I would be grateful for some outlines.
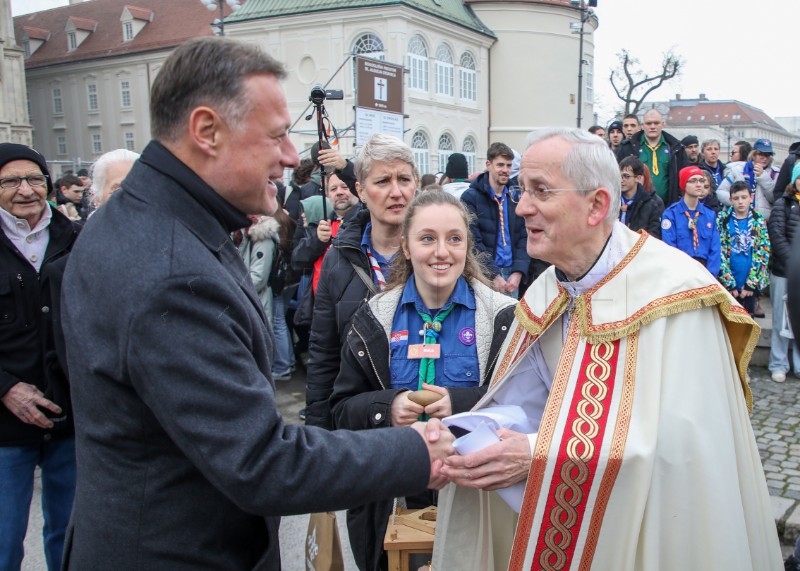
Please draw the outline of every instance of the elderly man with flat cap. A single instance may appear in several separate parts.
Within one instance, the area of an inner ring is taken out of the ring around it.
[[[23,558],[23,543],[26,533],[33,490],[35,467],[40,466],[44,517],[44,545],[48,569],[60,570],[65,533],[72,507],[75,487],[75,456],[73,423],[70,411],[68,386],[55,354],[48,289],[40,277],[56,262],[67,256],[77,236],[77,229],[71,221],[46,202],[46,196],[53,189],[46,162],[42,155],[27,146],[11,143],[1,143],[0,149],[0,315],[0,435],[0,569],[19,569]]]
[[[635,233],[616,220],[620,201],[620,179],[616,161],[603,140],[577,129],[554,129],[534,132],[521,162],[520,183],[522,194],[516,211],[526,220],[528,254],[554,264],[532,284],[520,302],[485,395],[472,414],[497,405],[519,405],[535,431],[529,434],[498,429],[499,441],[476,452],[448,457],[443,472],[454,484],[440,492],[432,568],[442,570],[476,571],[548,569],[637,570],[780,570],[781,555],[766,482],[747,412],[753,403],[745,372],[759,333],[753,320],[708,271],[683,253],[644,233]],[[519,495],[506,501],[492,491],[517,484]]]

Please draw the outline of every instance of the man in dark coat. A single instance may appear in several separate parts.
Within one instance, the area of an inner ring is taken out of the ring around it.
[[[502,143],[493,143],[487,151],[486,171],[477,177],[466,191],[461,195],[461,199],[474,216],[470,229],[474,237],[476,249],[486,255],[484,260],[496,290],[517,297],[517,292],[521,279],[528,271],[530,260],[526,250],[527,235],[523,219],[516,214],[516,190],[508,186],[513,158],[513,149]]]
[[[285,76],[283,66],[254,46],[219,38],[201,38],[184,43],[167,58],[153,85],[151,96],[151,130],[154,136],[116,194],[91,218],[64,275],[64,322],[76,420],[78,483],[65,554],[65,569],[216,570],[279,570],[278,515],[334,510],[439,486],[438,461],[453,439],[435,423],[402,429],[334,433],[315,428],[285,424],[277,411],[271,369],[273,335],[245,267],[228,234],[249,224],[246,213],[268,214],[276,209],[276,187],[270,182],[299,161],[287,132],[291,121],[279,80]]]
[[[650,109],[644,115],[644,128],[622,142],[616,153],[618,162],[628,156],[634,156],[640,159],[650,171],[652,183],[656,193],[663,201],[666,207],[678,201],[682,195],[679,185],[679,173],[681,169],[689,164],[684,149],[684,145],[672,135],[663,130],[664,121],[660,112],[655,109]]]
[[[44,156],[27,146],[3,142],[0,146],[0,401],[0,569],[19,569],[23,558],[23,544],[28,524],[28,514],[33,493],[34,470],[39,466],[41,473],[44,520],[44,548],[49,570],[60,569],[65,533],[71,510],[75,487],[75,442],[67,379],[58,362],[53,331],[49,288],[42,278],[68,254],[76,238],[78,227],[47,202],[46,197],[53,188]]]

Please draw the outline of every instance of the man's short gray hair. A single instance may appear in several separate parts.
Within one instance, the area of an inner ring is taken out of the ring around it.
[[[164,142],[175,142],[186,129],[189,115],[198,106],[205,105],[214,108],[233,130],[238,129],[250,109],[244,90],[244,81],[249,75],[260,74],[274,75],[278,80],[285,79],[286,71],[282,64],[255,46],[230,39],[215,37],[206,37],[190,40],[176,48],[164,62],[153,84],[150,103],[151,131],[154,139]]]
[[[91,186],[91,190],[94,196],[101,201],[104,197],[104,189],[106,185],[108,169],[111,165],[118,163],[133,163],[141,157],[138,153],[125,149],[115,149],[104,154],[96,161],[93,164],[90,169]]]
[[[587,189],[592,190],[603,187],[609,190],[611,197],[611,203],[605,219],[612,221],[619,217],[621,189],[621,179],[619,167],[615,156],[604,140],[583,130],[570,128],[545,128],[532,131],[527,138],[528,147],[552,138],[560,138],[572,146],[561,166],[561,172],[578,189]]]
[[[710,138],[703,141],[701,145],[701,152],[704,151],[706,147],[712,144],[716,144],[717,146],[721,148],[721,144],[720,140],[714,138]]]
[[[415,179],[419,179],[418,169],[415,164],[412,149],[401,140],[393,136],[376,132],[358,152],[354,165],[354,171],[357,181],[363,186],[364,180],[369,174],[375,161],[386,162],[401,161],[411,165]]]

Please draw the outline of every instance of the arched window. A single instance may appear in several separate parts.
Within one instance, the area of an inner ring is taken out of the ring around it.
[[[445,169],[449,157],[454,151],[454,146],[453,141],[450,135],[445,133],[439,137],[438,146],[438,158],[439,170],[443,172]]]
[[[475,160],[476,162],[476,140],[471,136],[465,137],[462,147],[462,152],[465,156],[467,160],[469,172],[472,173],[477,170]]]
[[[364,56],[383,61],[385,60],[385,49],[382,41],[376,34],[368,33],[361,36],[355,40],[352,51],[353,55]],[[357,84],[356,77],[356,66],[354,60],[353,71],[353,85],[354,89]]]
[[[416,131],[412,137],[411,146],[415,163],[419,171],[420,175],[425,174],[430,172],[429,157],[430,156],[429,141],[427,135],[421,131]]]
[[[424,91],[428,91],[428,50],[422,37],[418,35],[414,35],[409,42],[408,50],[409,86],[412,89]]]
[[[477,79],[476,64],[472,54],[468,52],[464,52],[461,57],[460,62],[460,98],[469,101],[477,101]]]
[[[444,44],[440,44],[436,51],[436,95],[454,96],[454,73],[453,56],[451,51],[448,46]]]

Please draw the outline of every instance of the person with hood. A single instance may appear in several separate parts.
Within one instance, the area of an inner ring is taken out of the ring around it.
[[[772,165],[774,153],[770,139],[758,139],[745,159],[729,162],[725,170],[725,175],[717,190],[717,197],[723,205],[730,205],[730,190],[732,183],[742,180],[747,182],[750,188],[754,199],[753,203],[756,210],[769,220],[773,204],[775,200],[774,192],[778,172]]]
[[[664,210],[663,201],[655,193],[649,192],[643,187],[645,166],[638,158],[630,156],[623,159],[619,164],[621,176],[621,200],[619,220],[633,231],[644,230],[657,238],[661,239],[661,217]]]
[[[422,415],[440,419],[470,410],[486,392],[488,376],[514,316],[515,301],[491,288],[473,248],[468,212],[462,201],[444,192],[425,192],[417,195],[408,207],[402,228],[402,251],[392,267],[392,277],[385,290],[371,299],[356,312],[342,352],[342,362],[330,400],[336,429],[361,430],[410,425]],[[359,519],[348,524],[352,545],[359,546],[368,562],[361,571],[373,571],[386,568],[383,542],[393,501],[385,500],[364,506]],[[425,508],[436,503],[436,494],[429,490],[406,498],[405,503],[408,508]],[[410,352],[421,345],[438,349],[439,358],[415,358]],[[422,405],[416,399],[420,392],[438,400]]]
[[[647,166],[650,172],[654,189],[667,207],[681,199],[681,191],[679,184],[679,173],[688,163],[683,144],[669,133],[663,130],[664,121],[660,112],[655,109],[650,109],[643,116],[644,128],[622,142],[616,154],[618,162],[628,156],[636,156]]]
[[[448,157],[444,175],[439,184],[442,186],[444,191],[458,198],[469,188],[469,169],[466,157],[461,153],[451,153]]]
[[[23,546],[29,521],[28,515],[33,495],[35,469],[41,469],[44,549],[48,570],[60,570],[67,526],[71,513],[76,482],[75,439],[68,380],[57,356],[50,307],[50,287],[41,280],[44,272],[70,254],[80,228],[45,200],[53,189],[45,158],[31,147],[13,143],[1,143],[0,148],[0,268],[0,387],[0,538],[0,569],[19,569],[23,558]]]
[[[793,249],[797,247],[800,234],[800,161],[793,166],[790,182],[784,189],[784,195],[776,201],[767,227],[772,248],[770,263],[770,295],[773,307],[773,322],[770,351],[770,357],[768,366],[773,382],[784,382],[789,371],[789,361],[788,354],[791,340],[780,334],[784,323],[784,297],[787,292],[787,277]],[[793,365],[795,376],[800,377],[800,351],[793,350]]]
[[[514,157],[513,150],[503,143],[498,142],[491,144],[487,152],[486,171],[478,176],[460,197],[474,217],[470,225],[477,250],[487,257],[485,263],[496,290],[516,298],[521,279],[528,271],[530,260],[525,247],[527,237],[524,221],[516,213],[516,203],[519,199],[517,190],[509,185],[509,181]]]
[[[272,291],[269,284],[269,278],[279,238],[280,225],[274,217],[264,216],[248,215],[251,225],[243,230],[242,239],[238,247],[245,265],[249,269],[249,274],[269,321],[272,322]]]

